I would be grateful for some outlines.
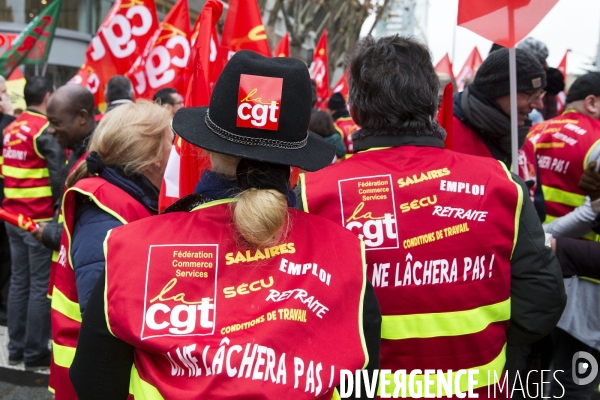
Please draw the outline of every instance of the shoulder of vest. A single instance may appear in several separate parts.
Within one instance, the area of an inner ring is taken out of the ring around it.
[[[185,196],[174,203],[170,206],[165,209],[161,214],[168,214],[168,213],[185,211],[188,212],[199,206],[215,201],[214,200],[205,195],[199,194],[191,194],[186,196]]]

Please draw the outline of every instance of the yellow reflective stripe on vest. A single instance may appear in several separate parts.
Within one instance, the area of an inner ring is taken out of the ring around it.
[[[148,383],[141,379],[134,364],[131,369],[129,392],[131,394],[135,397],[136,400],[164,400],[163,396],[160,393],[154,386]]]
[[[21,168],[10,166],[5,165],[1,168],[5,177],[20,179],[40,179],[49,177],[49,172],[47,168]]]
[[[41,186],[43,187],[25,188],[4,188],[4,193],[6,198],[14,199],[35,198],[52,197],[52,191],[50,186]]]
[[[303,207],[303,211],[304,211],[309,214],[307,197],[306,190],[306,178],[305,173],[301,173],[300,175],[299,173],[299,182],[301,193],[301,198]]]
[[[423,314],[401,315],[382,315],[381,339],[397,340],[415,338],[430,338],[434,337],[468,335],[483,331],[486,327],[495,322],[510,320],[510,300],[469,310],[463,311]]]
[[[52,262],[58,262],[59,254],[59,252],[57,251],[53,251],[52,254]]]
[[[53,341],[52,346],[52,350],[54,361],[57,365],[66,368],[70,368],[73,362],[76,350],[76,349],[72,347],[64,346],[58,344]]]
[[[459,377],[459,390],[465,394],[469,389],[468,382],[469,371],[477,371],[473,376],[473,380],[478,382],[470,389],[475,389],[491,385],[499,381],[502,375],[504,366],[506,361],[506,344],[499,355],[489,363],[485,365],[466,369]],[[425,388],[425,375],[415,375],[413,388],[418,388],[417,382],[420,382],[422,397],[426,390],[432,394],[437,392],[439,383],[441,396],[449,397],[445,389],[445,385],[438,382],[437,374],[429,375],[428,382],[428,389]],[[394,382],[394,374],[387,374],[385,377],[385,393],[390,394],[395,398],[394,393],[397,383],[401,383],[399,376],[398,382]],[[456,395],[457,391],[455,386],[456,378],[459,372],[454,370],[450,376],[447,372],[443,374],[445,378],[443,380],[449,383],[447,379],[452,378],[451,384],[452,393]],[[410,397],[410,392],[408,388],[409,376],[407,375],[405,379],[404,392],[400,386],[398,394],[401,397]],[[380,380],[377,394],[381,394],[383,380]],[[406,371],[409,375],[411,371]]]
[[[516,187],[518,196],[517,203],[515,211],[514,224],[514,233],[513,246],[511,252],[511,260],[516,246],[519,230],[521,213],[523,202],[524,195],[522,188],[519,183],[513,180],[512,176],[510,172],[504,163],[500,161],[498,162],[504,170],[508,177],[509,181],[513,182]]]
[[[195,211],[197,210],[206,208],[222,204],[225,204],[238,201],[236,200],[238,199],[228,198],[229,199],[224,199],[211,201],[200,205],[192,209],[191,211]]]
[[[332,399],[330,400],[341,400],[340,394],[339,393],[337,389],[338,388],[334,388],[334,393],[333,391]]]
[[[542,186],[542,190],[546,201],[550,201],[569,206],[577,207],[583,204],[586,200],[584,195],[569,192],[559,189],[543,185]]]
[[[581,279],[592,282],[593,283],[600,284],[600,280],[592,278],[579,276],[579,279]]]
[[[52,293],[52,297],[51,308],[71,319],[81,323],[82,319],[79,304],[70,300],[54,285]]]

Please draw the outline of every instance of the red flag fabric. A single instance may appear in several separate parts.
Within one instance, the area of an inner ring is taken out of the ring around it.
[[[446,75],[454,79],[453,68],[452,64],[449,57],[448,53],[446,53],[446,55],[437,63],[435,67],[435,71],[439,74],[444,75]]]
[[[193,56],[188,63],[186,75],[190,77],[184,102],[185,106],[204,106],[209,104],[210,96],[210,89],[206,79],[211,77],[210,70],[214,65],[210,60],[215,58],[217,49],[215,43],[216,34],[215,27],[222,13],[222,4],[216,0],[208,0],[200,14],[192,35],[195,36],[192,51]],[[193,193],[195,187],[200,179],[202,172],[210,167],[210,160],[206,152],[199,148],[188,143],[177,137],[172,148],[159,195],[159,211],[163,210],[183,196]]]
[[[290,50],[289,33],[286,33],[282,38],[278,44],[275,50],[274,55],[276,57],[290,57]]]
[[[556,97],[558,114],[562,114],[564,110],[565,105],[566,101],[566,93],[563,89]],[[567,50],[557,69],[563,74],[564,80],[565,85],[567,81],[567,56],[570,50]]]
[[[437,117],[439,125],[446,131],[447,135],[445,141],[445,148],[452,149],[453,129],[453,85],[450,81],[445,87],[443,93],[441,102]]]
[[[329,95],[329,85],[328,62],[327,31],[325,28],[315,49],[313,59],[313,64],[311,65],[312,71],[312,76],[317,85],[317,102],[316,107],[321,108],[326,102]]]
[[[564,79],[565,84],[567,80],[567,58],[569,51],[570,50],[567,50],[560,63],[557,68],[563,75]]]
[[[104,101],[104,86],[112,76],[125,74],[130,68],[158,28],[158,22],[154,0],[117,0],[92,40],[86,52],[86,61],[71,82],[85,85],[94,95],[97,105],[101,105]]]
[[[481,56],[476,46],[470,54],[461,70],[456,78],[456,82],[458,91],[462,91],[464,88],[466,80],[474,76],[478,69],[481,65],[483,61]]]
[[[186,77],[191,80],[194,69],[194,63],[196,59],[196,53],[200,52],[199,62],[202,64],[202,68],[204,75],[204,81],[208,83],[209,93],[210,94],[227,60],[227,49],[217,44],[219,43],[216,25],[222,14],[223,8],[222,3],[216,0],[209,0],[205,5],[194,26],[191,36],[191,41],[192,45],[191,54],[186,71]]]
[[[459,0],[457,24],[501,45],[510,48],[527,36],[543,18],[554,6],[559,0]]]
[[[344,98],[347,102],[349,92],[348,79],[347,81],[348,73],[347,69],[344,73],[333,88],[331,92],[331,93],[335,93],[339,92]]]
[[[222,32],[221,45],[228,49],[228,61],[237,51],[244,50],[252,50],[266,57],[271,57],[271,53],[268,43],[258,4],[256,0],[230,0],[228,10]]]
[[[178,0],[160,24],[158,29],[147,44],[143,52],[137,59],[131,68],[125,75],[132,81],[136,97],[151,99],[158,90],[167,87],[173,87],[181,94],[185,93],[186,88],[185,71],[190,53],[190,35],[189,12],[187,0]]]
[[[17,214],[9,212],[1,208],[0,209],[0,219],[9,223],[21,229],[26,231],[31,232],[35,230],[39,227],[37,223],[32,219],[21,214]]]

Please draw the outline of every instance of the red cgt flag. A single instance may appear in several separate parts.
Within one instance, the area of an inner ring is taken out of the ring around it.
[[[208,0],[199,16],[194,32],[196,33],[192,50],[193,57],[189,60],[185,75],[190,77],[189,84],[187,88],[184,104],[188,106],[205,106],[209,104],[210,97],[209,85],[206,78],[211,76],[207,70],[211,68],[211,57],[217,50],[214,45],[216,36],[215,27],[222,13],[222,4],[216,0]],[[204,170],[210,168],[210,160],[207,154],[201,149],[177,137],[173,146],[162,183],[159,198],[159,210],[161,211],[182,197],[192,193]]]
[[[312,77],[315,81],[317,86],[317,102],[316,107],[320,108],[326,105],[326,101],[329,96],[328,50],[327,43],[327,29],[324,29],[319,41],[315,49],[313,60],[313,64],[311,65],[312,71]]]
[[[89,46],[86,53],[86,60],[77,74],[70,82],[86,86],[94,95],[97,105],[103,104],[104,86],[112,76],[125,74],[130,68],[158,28],[155,4],[154,0],[117,0],[114,4]]]
[[[219,45],[216,25],[222,14],[223,6],[221,2],[214,0],[209,0],[206,4],[198,18],[192,31],[191,40],[192,45],[191,54],[186,71],[186,77],[191,80],[194,69],[193,64],[196,59],[196,52],[201,53],[198,62],[201,63],[204,76],[204,80],[208,85],[210,94],[227,60],[227,49]],[[197,43],[198,38],[202,39]]]
[[[348,71],[346,70],[342,76],[333,88],[331,92],[331,93],[335,93],[339,92],[346,100],[348,99],[349,89],[347,77],[348,75]]]
[[[278,44],[275,50],[274,55],[276,57],[290,57],[290,50],[289,33],[286,33],[282,38]]]
[[[228,61],[237,51],[244,50],[252,50],[266,57],[271,57],[271,53],[268,43],[258,4],[256,0],[231,0],[222,32],[221,46],[228,48]]]
[[[570,50],[566,50],[565,54],[557,68],[563,75],[564,77],[564,81],[566,84],[567,78],[567,57]]]
[[[137,59],[126,75],[132,82],[137,97],[151,99],[158,90],[167,87],[172,87],[182,94],[186,92],[186,82],[184,73],[190,53],[190,36],[189,13],[187,0],[179,0],[172,8],[160,24],[158,29],[154,34],[141,55]]]
[[[516,43],[525,38],[554,6],[559,0],[459,0],[457,24],[505,47],[512,48]]]
[[[435,67],[435,71],[439,74],[448,76],[454,79],[453,68],[452,64],[449,57],[448,53],[446,53],[446,55],[437,63]]]
[[[474,76],[478,69],[481,65],[483,61],[481,56],[477,48],[475,47],[467,59],[463,67],[456,78],[456,82],[458,91],[462,91],[464,88],[466,80]]]

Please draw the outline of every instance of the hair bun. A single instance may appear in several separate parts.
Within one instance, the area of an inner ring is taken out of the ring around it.
[[[288,195],[289,185],[290,167],[256,160],[242,159],[238,164],[236,173],[238,186],[243,190],[247,190],[253,188],[261,190],[274,189],[286,196]]]
[[[87,169],[89,173],[94,174],[99,174],[104,170],[105,166],[100,156],[96,151],[91,151],[86,157]]]

